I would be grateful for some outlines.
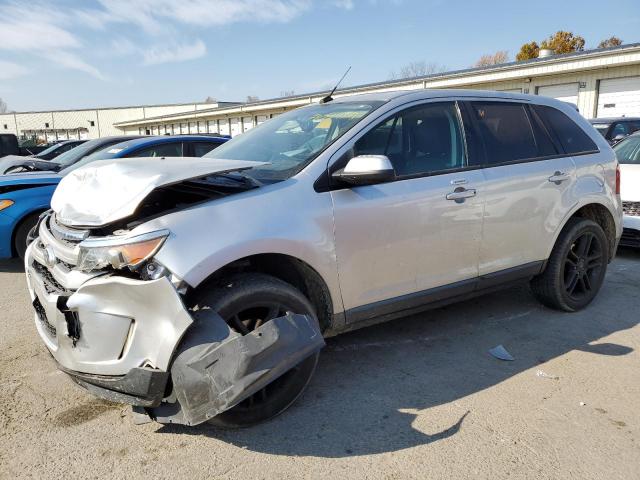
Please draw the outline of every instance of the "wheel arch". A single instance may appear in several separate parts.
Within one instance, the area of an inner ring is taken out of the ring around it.
[[[576,217],[589,219],[601,226],[607,238],[609,245],[609,255],[608,259],[609,263],[614,257],[617,246],[617,231],[615,219],[609,208],[604,204],[596,202],[590,202],[585,204],[576,206],[572,212],[570,212],[561,224],[561,226],[555,234],[553,243],[548,253],[547,258],[548,258],[557,241],[560,234],[569,220]]]
[[[316,311],[321,330],[325,332],[331,330],[333,326],[333,301],[330,290],[320,273],[306,262],[290,255],[277,253],[261,253],[244,257],[226,264],[211,274],[203,281],[194,287],[190,296],[201,289],[210,285],[231,274],[241,272],[251,272],[268,274],[293,286],[299,290],[309,299]]]
[[[17,252],[15,247],[16,237],[18,231],[23,224],[32,217],[40,215],[41,214],[48,209],[44,208],[35,208],[25,212],[14,224],[11,234],[11,252],[13,257],[17,257]]]

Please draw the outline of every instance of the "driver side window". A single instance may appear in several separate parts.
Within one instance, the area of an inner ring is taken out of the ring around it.
[[[435,173],[463,167],[467,164],[461,127],[458,118],[455,102],[441,102],[411,108],[397,114],[375,127],[356,142],[354,149],[354,155],[386,155],[392,163],[399,177]]]

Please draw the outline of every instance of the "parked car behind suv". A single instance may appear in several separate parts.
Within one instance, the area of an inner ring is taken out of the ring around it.
[[[608,144],[572,106],[548,98],[492,92],[423,90],[342,97],[287,112],[239,136],[186,167],[180,158],[151,163],[135,158],[91,164],[66,176],[53,196],[52,209],[38,224],[38,238],[29,246],[26,265],[38,332],[62,370],[95,395],[132,404],[142,418],[192,425],[208,421],[227,426],[245,426],[282,413],[301,393],[313,374],[325,336],[421,311],[528,279],[535,295],[547,306],[569,312],[585,308],[597,294],[623,229],[616,157]]]
[[[54,160],[44,160],[31,156],[27,157],[11,156],[0,159],[0,174],[32,172],[39,171],[44,171],[57,172],[72,165],[82,159],[94,153],[101,151],[106,147],[136,137],[126,136],[111,136],[87,141],[76,147],[60,154]]]
[[[59,165],[66,167],[58,172],[33,172],[0,176],[0,258],[15,256],[22,258],[26,249],[26,241],[28,234],[35,225],[40,214],[49,207],[52,194],[63,176],[81,166],[100,159],[112,159],[130,157],[161,157],[165,155],[177,155],[186,157],[201,156],[225,142],[227,138],[193,135],[195,136],[157,137],[108,137],[87,142],[88,148],[78,147],[76,149],[84,148],[80,155],[61,155]]]
[[[620,245],[624,246],[640,248],[640,131],[629,136],[614,146],[614,151],[620,164],[621,178],[621,195],[624,213],[623,222],[623,233],[621,238]]]
[[[640,130],[640,118],[622,117],[617,118],[601,118],[589,120],[590,122],[596,129],[609,143],[613,145],[634,132]]]

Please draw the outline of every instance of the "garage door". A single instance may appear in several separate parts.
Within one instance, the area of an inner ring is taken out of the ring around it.
[[[537,92],[538,95],[547,96],[566,102],[571,103],[577,106],[578,98],[578,83],[571,83],[565,84],[543,86],[538,87]]]
[[[628,77],[624,78],[601,80],[600,82],[597,111],[597,117],[640,116],[640,77]]]

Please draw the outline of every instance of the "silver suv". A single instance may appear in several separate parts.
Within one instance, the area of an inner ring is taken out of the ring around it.
[[[609,145],[571,105],[543,97],[489,92],[424,90],[343,97],[287,112],[238,137],[200,159],[130,159],[98,161],[63,178],[52,200],[52,210],[42,217],[25,261],[39,335],[64,373],[96,395],[133,405],[138,418],[193,425],[207,421],[226,426],[242,426],[265,420],[283,411],[300,395],[314,372],[324,337],[467,298],[528,278],[533,292],[546,306],[570,312],[584,308],[597,295],[623,229],[617,162]]]

